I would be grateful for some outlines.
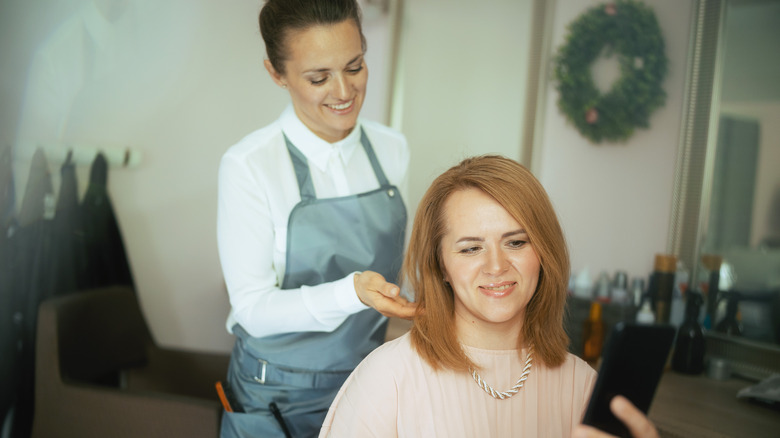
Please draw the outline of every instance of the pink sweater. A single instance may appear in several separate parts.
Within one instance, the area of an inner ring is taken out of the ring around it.
[[[493,399],[465,372],[435,371],[413,351],[408,333],[377,348],[358,366],[343,385],[331,406],[319,437],[569,437],[573,427],[580,423],[597,374],[587,363],[570,354],[562,366],[552,369],[534,361],[525,386],[512,398],[501,400]],[[515,350],[486,350],[470,347],[463,347],[474,362],[481,366],[480,375],[494,390],[505,391],[513,386],[522,373],[524,362]]]

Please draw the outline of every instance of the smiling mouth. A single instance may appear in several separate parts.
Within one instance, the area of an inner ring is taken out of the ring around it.
[[[509,296],[513,293],[514,287],[518,284],[515,282],[501,282],[503,283],[492,285],[484,285],[479,287],[482,294],[487,297],[493,299],[501,299],[505,297]]]
[[[342,104],[326,104],[326,106],[330,108],[335,110],[340,111],[350,108],[354,102],[354,99],[349,101]]]
[[[481,286],[479,287],[487,291],[496,292],[502,292],[516,284],[515,282],[510,282],[512,283],[507,283],[497,286]]]

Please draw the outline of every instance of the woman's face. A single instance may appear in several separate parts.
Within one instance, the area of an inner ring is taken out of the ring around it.
[[[540,261],[523,227],[497,202],[479,189],[471,188],[452,193],[445,203],[446,232],[441,240],[440,249],[445,271],[445,278],[454,292],[455,316],[459,327],[473,327],[477,329],[505,329],[509,333],[520,333],[527,305],[536,290],[540,269]]]
[[[331,25],[318,25],[302,30],[292,31],[287,35],[285,43],[288,58],[285,62],[285,72],[282,76],[275,71],[267,59],[265,65],[275,82],[281,86],[286,86],[291,96],[296,113],[303,123],[319,137],[329,142],[341,140],[349,134],[356,123],[365,95],[368,73],[364,60],[361,36],[358,28],[353,20],[346,20],[340,23]]]

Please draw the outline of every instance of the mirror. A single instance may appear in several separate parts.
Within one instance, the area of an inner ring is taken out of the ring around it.
[[[744,338],[771,343],[780,343],[778,330],[780,299],[780,143],[780,86],[780,59],[775,55],[780,38],[780,0],[744,0],[702,1],[697,6],[691,48],[693,54],[689,71],[687,124],[683,131],[675,192],[676,197],[670,246],[694,272],[694,278],[702,278],[701,255],[712,254],[722,257],[721,288],[739,292],[739,310]],[[724,316],[725,300],[719,299],[715,313],[715,322]]]

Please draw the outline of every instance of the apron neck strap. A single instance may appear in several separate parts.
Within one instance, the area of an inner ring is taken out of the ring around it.
[[[365,133],[365,132],[361,126],[361,142],[367,156],[371,164],[377,179],[381,187],[385,187],[390,185],[376,156],[372,146]]]
[[[292,143],[284,133],[283,134],[285,141],[295,172],[300,192],[301,200],[306,200],[317,199],[309,169],[308,161],[302,152],[296,147]],[[390,185],[377,158],[373,148],[361,126],[361,143],[374,171],[376,177],[381,187],[385,187]]]
[[[283,134],[287,148],[292,161],[298,184],[301,198],[302,201],[307,200],[316,199],[316,195],[314,190],[307,159],[299,149],[293,145],[284,132]]]

